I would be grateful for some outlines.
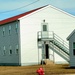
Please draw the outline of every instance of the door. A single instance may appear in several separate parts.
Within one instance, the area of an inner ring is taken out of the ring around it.
[[[49,59],[49,48],[48,44],[45,44],[45,49],[46,59]]]

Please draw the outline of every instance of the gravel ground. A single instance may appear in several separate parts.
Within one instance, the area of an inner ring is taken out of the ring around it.
[[[41,66],[42,68],[42,65],[37,65],[33,66],[0,66],[0,75],[38,75],[36,72],[36,70],[40,68]],[[45,75],[69,75],[70,73],[70,75],[74,74],[75,75],[75,69],[74,68],[70,68],[69,65],[66,64],[62,65],[63,64],[59,65],[54,65],[50,64],[52,65],[44,65],[43,67],[45,72]]]

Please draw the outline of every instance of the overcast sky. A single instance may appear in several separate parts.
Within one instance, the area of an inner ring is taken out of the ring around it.
[[[61,9],[75,16],[75,0],[0,0],[0,20],[11,17],[12,16],[16,16],[14,15],[20,14],[33,9],[36,8],[49,4]]]

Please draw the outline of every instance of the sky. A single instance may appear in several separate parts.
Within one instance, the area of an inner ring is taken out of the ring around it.
[[[0,20],[1,20],[14,16],[28,11],[39,7],[44,6],[49,4],[56,7],[69,13],[75,16],[75,0],[0,0]]]

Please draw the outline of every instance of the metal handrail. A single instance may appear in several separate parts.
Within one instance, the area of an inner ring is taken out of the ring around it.
[[[49,36],[45,38],[48,39],[52,38],[55,42],[56,42],[60,45],[59,46],[63,47],[66,52],[69,53],[69,46],[67,42],[66,42],[61,38],[52,31],[47,31],[48,35]],[[46,39],[42,37],[43,35],[41,34],[45,32],[39,31],[38,34],[38,38],[41,39]]]
[[[67,60],[69,60],[69,44],[65,41],[52,31],[47,31],[48,37],[47,36],[45,37],[44,38],[42,34],[45,32],[39,31],[37,34],[37,38],[40,39],[48,39],[52,44],[53,45],[53,44],[57,44],[55,45],[54,46],[51,46],[51,44],[50,45],[51,47],[56,48],[54,49]],[[55,46],[57,45],[58,45],[59,46]],[[44,34],[44,36],[45,36],[45,35]],[[51,41],[52,41],[53,42],[51,42]],[[61,48],[60,49],[60,47],[61,47]]]
[[[53,38],[58,40],[58,42],[59,40],[61,44],[69,49],[69,46],[67,42],[65,41],[52,31],[48,31],[48,35],[49,33],[48,38]],[[38,38],[41,38],[42,40],[42,33],[44,32],[40,31],[38,33]]]
[[[56,45],[58,45],[62,50],[68,54],[69,54],[69,49],[60,43],[58,40],[54,39],[54,44],[57,43]]]
[[[69,48],[69,47],[68,43],[61,38],[57,35],[54,33],[54,38],[58,40],[58,42],[59,40],[61,44],[66,47]]]
[[[56,46],[54,45],[53,47],[53,43],[50,43],[49,47],[51,47],[61,55],[67,59],[68,62],[69,60],[69,55],[68,55],[59,48]]]
[[[38,34],[38,38],[42,38],[42,33],[44,32],[40,31],[36,34]],[[48,38],[50,38],[52,36],[53,39],[53,31],[48,31],[49,35]]]

